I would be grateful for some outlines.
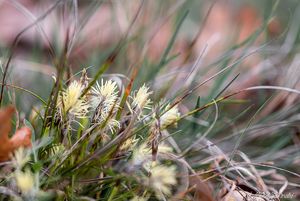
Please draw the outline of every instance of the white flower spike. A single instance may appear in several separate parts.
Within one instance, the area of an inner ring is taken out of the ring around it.
[[[80,118],[84,118],[88,111],[89,106],[87,102],[84,98],[80,97],[83,89],[81,84],[77,81],[73,81],[68,87],[66,90],[61,93],[58,99],[58,105],[57,105],[61,114],[70,114],[75,116],[76,117]]]
[[[150,101],[149,97],[152,93],[152,91],[149,91],[149,87],[146,87],[145,83],[143,86],[139,88],[139,89],[133,96],[132,108],[137,108],[141,110],[144,109],[150,109],[151,99]]]
[[[164,129],[173,124],[177,124],[175,123],[179,120],[180,116],[179,110],[177,105],[173,107],[170,109],[169,110],[170,106],[171,105],[167,105],[166,110],[167,110],[160,118],[160,125],[161,129]]]
[[[34,188],[34,177],[32,173],[31,173],[28,169],[24,171],[26,172],[18,171],[15,174],[16,183],[18,187],[24,195],[25,195],[31,192]]]
[[[167,196],[171,195],[171,186],[175,185],[177,183],[176,176],[176,170],[175,166],[169,166],[159,165],[155,165],[150,171],[150,176],[148,182],[149,182],[149,186],[154,190],[157,198],[160,199],[164,196],[162,195],[167,195]]]

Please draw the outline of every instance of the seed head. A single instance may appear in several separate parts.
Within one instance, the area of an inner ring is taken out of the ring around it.
[[[25,147],[21,147],[17,149],[14,153],[12,157],[12,161],[14,166],[18,169],[22,169],[25,164],[30,160],[29,153],[26,149],[23,148]]]
[[[169,104],[166,108],[167,111],[160,117],[160,125],[161,129],[164,129],[173,124],[177,124],[175,123],[179,120],[180,116],[179,110],[177,105],[173,107],[170,109],[169,110],[170,106]]]
[[[151,153],[152,155],[151,149],[148,145],[147,147],[147,143],[144,143],[142,144],[133,150],[132,163],[134,165],[139,165],[144,163],[145,167],[148,169],[146,166],[148,166],[149,165],[145,163],[151,159]],[[161,153],[168,153],[172,152],[172,148],[163,143],[160,143],[158,147],[158,152]]]
[[[68,87],[66,90],[61,93],[58,99],[58,106],[60,113],[73,115],[79,118],[84,118],[86,114],[88,111],[89,106],[87,102],[84,98],[85,97],[80,97],[83,89],[82,85],[78,82],[77,81],[73,81]]]
[[[151,99],[150,101],[149,97],[152,93],[152,91],[149,91],[149,87],[146,87],[145,83],[143,86],[139,88],[139,89],[133,96],[133,101],[131,107],[133,108],[137,108],[141,110],[145,108],[146,109],[150,109]]]
[[[26,195],[27,194],[31,191],[33,190],[34,186],[34,178],[32,173],[27,169],[25,172],[19,171],[18,170],[15,174],[16,183],[18,187],[21,191],[22,193]]]
[[[120,127],[120,123],[116,120],[113,118],[117,108],[119,107],[119,99],[118,95],[117,84],[115,81],[109,80],[105,82],[102,79],[100,84],[97,82],[95,87],[92,88],[92,92],[91,105],[95,112],[95,114],[92,121],[94,122],[101,123],[106,122],[106,127],[110,129],[112,133],[115,129]]]
[[[156,165],[150,169],[150,176],[148,181],[149,186],[154,190],[157,198],[160,199],[164,193],[165,196],[166,195],[170,195],[171,193],[171,186],[176,184],[177,183],[176,176],[176,170],[175,166]]]
[[[148,197],[135,196],[129,201],[147,201],[148,199]]]
[[[118,98],[118,90],[117,84],[115,81],[109,80],[104,82],[103,78],[100,85],[97,81],[95,87],[92,87],[92,97],[91,99],[92,107],[95,109],[101,104],[105,105],[107,108],[114,105]]]

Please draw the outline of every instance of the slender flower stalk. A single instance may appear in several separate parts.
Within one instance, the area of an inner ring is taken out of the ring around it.
[[[152,152],[152,157],[153,161],[156,161],[157,157],[160,139],[161,139],[162,135],[161,131],[165,129],[169,126],[173,124],[176,124],[180,117],[180,114],[177,105],[171,108],[170,109],[170,105],[167,105],[164,112],[161,117],[155,119],[150,129],[150,132],[148,138],[148,142],[151,146]],[[155,118],[154,114],[153,117],[154,118]]]

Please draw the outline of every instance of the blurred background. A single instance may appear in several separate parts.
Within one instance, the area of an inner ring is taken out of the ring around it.
[[[277,1],[268,0],[258,1],[229,0],[209,1],[182,1],[140,1],[136,0],[130,1],[107,0],[101,1],[91,0],[87,1],[65,0],[58,1],[16,0],[1,0],[0,5],[0,40],[2,65],[4,65],[10,55],[13,54],[9,70],[14,84],[34,91],[44,97],[48,96],[52,81],[51,76],[56,74],[55,63],[66,47],[67,64],[73,74],[85,67],[92,75],[111,52],[115,50],[120,41],[124,41],[113,64],[109,69],[107,73],[116,73],[130,76],[131,68],[139,68],[136,84],[147,82],[158,88],[166,83],[171,83],[170,90],[166,95],[170,96],[175,93],[185,77],[190,73],[197,58],[201,58],[194,71],[193,78],[187,82],[197,82],[235,61],[240,59],[236,66],[227,73],[229,77],[240,73],[238,84],[233,83],[231,90],[254,85],[269,84],[274,81],[285,82],[288,67],[292,64],[297,47],[299,26],[297,20],[299,7],[297,0]],[[218,79],[203,86],[199,93],[205,95],[216,95],[227,79],[219,78],[224,80],[214,84]],[[29,109],[28,104],[35,104],[34,99],[28,98],[22,98],[21,104]],[[161,66],[161,62],[167,48],[170,59]]]
[[[300,4],[298,0],[277,1],[273,0],[155,0],[57,0],[1,0],[0,5],[0,45],[1,65],[2,71],[9,61],[7,84],[22,87],[35,93],[47,100],[54,82],[53,78],[57,72],[57,63],[63,56],[65,60],[64,67],[68,69],[67,80],[86,67],[91,78],[107,59],[113,57],[113,61],[105,75],[127,83],[131,76],[136,73],[134,85],[139,86],[146,82],[155,92],[154,97],[157,101],[162,98],[174,98],[182,93],[184,89],[190,89],[226,67],[231,66],[220,75],[205,83],[186,99],[180,107],[182,113],[187,112],[216,98],[253,86],[277,86],[300,90],[300,56],[299,52]],[[277,165],[299,173],[300,158],[299,153],[300,138],[299,129],[299,98],[297,94],[279,90],[254,90],[240,93],[230,100],[218,104],[218,122],[214,121],[216,112],[214,106],[183,121],[179,128],[183,132],[174,136],[186,147],[213,124],[215,129],[207,136],[227,153],[231,151],[241,132],[246,132],[239,149],[246,152],[253,161],[273,161]],[[16,104],[23,117],[29,117],[33,107],[39,106],[39,101],[24,91],[6,87],[5,97],[15,97]],[[196,153],[190,158],[198,161],[202,158]],[[251,128],[244,130],[251,120]],[[290,187],[292,192],[298,192],[296,188]]]

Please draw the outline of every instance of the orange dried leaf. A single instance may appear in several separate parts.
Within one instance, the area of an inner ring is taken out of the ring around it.
[[[27,147],[31,147],[31,132],[30,128],[26,127],[22,127],[21,129],[17,130],[13,137],[10,140],[11,143],[14,148],[15,149],[16,149],[22,146]]]
[[[3,162],[9,160],[12,153],[13,152],[20,147],[30,147],[31,145],[31,131],[28,127],[24,127],[16,131],[16,132],[12,138],[9,138],[9,133],[11,129],[11,120],[12,116],[14,113],[14,107],[10,106],[3,109],[0,109],[0,156],[0,162]]]

